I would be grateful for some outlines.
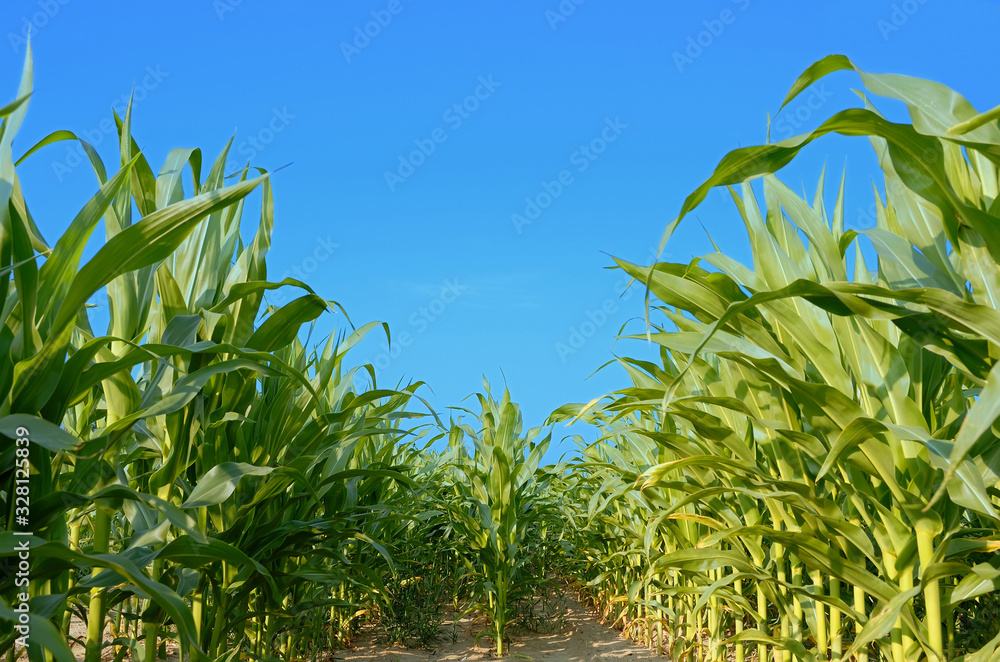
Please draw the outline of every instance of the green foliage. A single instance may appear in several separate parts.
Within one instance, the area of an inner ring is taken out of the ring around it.
[[[704,631],[711,647],[727,647],[742,661],[746,645],[756,646],[758,658],[813,659],[953,660],[963,647],[954,637],[955,614],[973,607],[989,619],[989,594],[1000,585],[990,563],[971,563],[969,553],[995,547],[998,531],[995,421],[1000,410],[996,356],[1000,356],[998,159],[1000,135],[995,113],[980,115],[958,94],[934,82],[858,71],[869,92],[907,104],[913,125],[891,124],[870,104],[835,114],[811,134],[729,153],[706,182],[688,197],[662,243],[713,186],[728,186],[750,242],[753,264],[746,266],[717,251],[686,264],[618,265],[650,290],[649,334],[634,337],[659,346],[660,363],[618,358],[633,383],[604,402],[563,409],[556,416],[584,415],[604,432],[601,441],[582,450],[584,533],[578,542],[599,605],[651,642],[653,621],[669,628],[656,638],[680,660],[696,655]],[[829,210],[822,179],[812,200],[797,197],[773,175],[810,142],[831,132],[870,137],[885,174],[886,199],[878,205],[878,227],[857,231],[845,228],[843,181]],[[831,71],[856,68],[843,56],[833,56],[807,69],[784,103]],[[877,261],[871,270],[859,241],[869,241]],[[994,627],[977,656],[994,654]]]
[[[480,426],[478,430],[460,423],[453,425],[449,435],[449,447],[454,459],[451,469],[450,494],[446,501],[448,514],[456,536],[465,545],[465,564],[473,593],[471,608],[486,614],[491,622],[487,635],[493,640],[498,655],[502,655],[515,606],[525,600],[533,600],[546,581],[539,545],[533,539],[541,534],[555,511],[545,491],[551,476],[539,472],[539,463],[550,443],[551,433],[541,437],[541,428],[530,429],[523,436],[520,412],[506,391],[499,402],[492,397],[488,383],[484,383],[486,394],[477,394],[482,411],[475,415]],[[472,440],[474,453],[469,457],[463,444],[465,436]]]
[[[19,183],[16,166],[42,148],[76,136],[57,130],[14,161],[12,144],[28,106],[33,74],[29,48],[16,101],[0,109],[0,516],[0,622],[16,623],[15,540],[32,547],[30,659],[73,659],[67,632],[74,614],[88,625],[82,644],[88,662],[110,654],[154,661],[172,640],[190,660],[315,658],[369,626],[388,641],[428,647],[440,636],[445,617],[479,613],[499,656],[517,629],[538,631],[559,622],[558,586],[568,577],[609,622],[674,659],[835,659],[987,662],[1000,654],[997,590],[1000,585],[1000,460],[997,419],[1000,414],[1000,111],[979,114],[957,93],[930,81],[862,72],[841,55],[820,60],[799,77],[785,103],[832,71],[856,70],[865,86],[864,107],[841,111],[808,135],[733,151],[686,201],[662,242],[714,186],[727,186],[751,244],[751,266],[715,251],[689,263],[617,264],[650,292],[649,333],[635,336],[658,349],[659,361],[616,358],[632,383],[599,401],[557,410],[551,421],[583,418],[600,434],[572,463],[541,467],[552,433],[524,426],[510,395],[479,394],[473,423],[423,424],[409,406],[421,385],[379,389],[371,366],[350,368],[345,355],[379,324],[337,332],[307,348],[316,319],[339,308],[297,280],[268,281],[266,259],[274,224],[271,175],[223,172],[230,144],[203,174],[200,149],[174,149],[156,174],[131,135],[131,107],[117,121],[120,157],[112,172],[83,140],[99,188],[52,245],[39,233]],[[822,177],[812,200],[797,196],[774,176],[802,147],[830,132],[870,138],[885,174],[876,228],[845,228],[843,181],[830,205]],[[16,537],[17,451],[21,427],[30,430],[31,536]],[[869,101],[867,92],[904,103],[913,124],[889,123]],[[106,291],[110,326],[95,333],[88,301]],[[259,219],[247,244],[244,214],[252,194],[260,196]],[[83,248],[103,221],[104,245],[83,264]],[[267,301],[278,288],[295,288],[300,296],[280,307]],[[6,627],[0,635],[0,655],[20,653]],[[372,388],[356,388],[358,370],[369,374]]]
[[[86,660],[97,661],[111,645],[152,661],[164,639],[175,639],[193,659],[215,659],[235,651],[258,657],[296,657],[344,640],[359,604],[387,600],[382,569],[391,563],[380,537],[399,516],[380,506],[405,499],[414,486],[399,468],[410,447],[400,441],[404,407],[416,389],[356,391],[343,357],[374,325],[332,336],[311,351],[299,340],[321,314],[336,307],[297,281],[268,282],[265,260],[272,229],[272,187],[267,173],[251,179],[245,169],[225,185],[228,144],[204,177],[201,150],[173,150],[156,176],[130,136],[131,108],[118,122],[122,166],[110,177],[93,149],[83,142],[101,187],[51,248],[35,227],[14,170],[10,144],[26,109],[31,85],[31,55],[28,51],[18,102],[5,108],[0,140],[0,301],[0,393],[0,430],[11,439],[19,425],[30,429],[32,564],[31,605],[34,621],[48,620],[52,628],[34,623],[35,640],[63,660],[71,651],[50,633],[68,630],[71,610],[86,617]],[[15,464],[6,452],[0,474],[4,524],[2,556],[13,556]],[[101,288],[107,289],[110,323],[105,335],[95,334],[85,303]],[[261,195],[260,221],[249,244],[241,240],[246,196],[256,189]],[[96,255],[80,267],[83,245],[102,218],[108,238]],[[302,296],[281,307],[267,305],[266,294],[279,287],[297,287]],[[14,604],[14,577],[0,577],[3,603]],[[74,136],[58,131],[27,151],[23,159],[42,147]],[[12,651],[15,637],[5,628],[0,636],[0,653]],[[110,624],[116,640],[105,642],[104,629]],[[43,651],[33,643],[29,655],[37,660]]]
[[[390,596],[380,618],[378,629],[380,640],[390,644],[400,644],[413,648],[429,648],[440,639],[445,618],[444,608],[447,602],[448,586],[437,577],[420,574],[408,576],[398,582],[395,586],[387,587]]]
[[[968,654],[983,650],[992,651],[992,641],[1000,630],[1000,595],[994,592],[982,596],[978,599],[965,602],[955,609],[955,651],[960,654]]]

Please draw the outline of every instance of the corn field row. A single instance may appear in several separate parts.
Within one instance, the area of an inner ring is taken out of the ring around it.
[[[924,80],[861,72],[844,56],[830,56],[805,70],[784,103],[835,70],[857,71],[865,87],[861,107],[838,112],[810,134],[732,152],[688,199],[660,245],[714,187],[728,186],[754,261],[747,266],[718,251],[687,263],[616,264],[647,292],[646,332],[621,337],[659,359],[614,358],[631,382],[607,397],[559,408],[544,425],[527,429],[507,390],[497,399],[486,382],[474,410],[455,408],[446,422],[420,399],[421,383],[379,387],[372,366],[352,366],[347,355],[378,323],[312,338],[320,317],[344,312],[301,281],[269,282],[266,262],[276,215],[270,174],[256,169],[224,173],[229,145],[209,164],[198,149],[174,149],[156,174],[131,135],[131,105],[117,123],[120,161],[108,168],[91,144],[58,130],[14,158],[13,144],[33,90],[30,48],[16,99],[0,111],[0,499],[4,528],[0,535],[0,655],[35,660],[164,660],[169,645],[190,660],[317,660],[373,625],[402,643],[433,641],[441,624],[426,614],[472,614],[477,632],[502,657],[517,634],[545,619],[538,601],[567,580],[606,622],[674,660],[1000,661],[1000,452],[995,425],[1000,414],[1000,108],[981,114],[953,90]],[[876,228],[845,228],[845,181],[829,197],[822,175],[813,197],[798,196],[774,175],[810,143],[830,133],[869,138],[885,175]],[[16,171],[35,152],[66,139],[81,142],[97,180],[97,190],[53,245],[37,230]],[[543,466],[556,422],[587,422],[593,431],[570,461]],[[912,123],[891,123],[875,109],[869,94],[906,104]],[[93,298],[106,290],[108,329],[94,330]],[[86,261],[84,246],[101,227],[106,240]],[[267,300],[279,287],[299,294],[280,307]]]

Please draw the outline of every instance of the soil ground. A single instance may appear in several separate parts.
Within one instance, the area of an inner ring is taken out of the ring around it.
[[[596,615],[582,606],[572,597],[566,597],[564,604],[565,617],[557,631],[547,634],[524,633],[512,638],[508,660],[524,659],[551,662],[585,662],[605,660],[667,660],[653,652],[633,644],[621,636],[617,630],[600,624]],[[434,650],[416,650],[399,647],[386,647],[363,639],[355,641],[355,648],[335,652],[332,659],[347,662],[477,662],[496,659],[488,639],[484,637],[477,646],[471,622],[464,620],[459,622],[456,641],[452,642],[449,637],[436,646]]]
[[[520,633],[511,638],[507,660],[532,660],[550,662],[586,662],[606,660],[667,660],[653,652],[633,644],[613,628],[600,624],[597,615],[580,604],[574,596],[566,595],[560,603],[560,616],[553,618],[551,633]],[[477,645],[474,634],[482,627],[474,625],[471,619],[461,619],[457,624],[449,623],[441,629],[448,634],[431,650],[408,649],[401,646],[387,646],[376,642],[373,636],[364,634],[355,639],[352,648],[331,653],[327,660],[341,662],[478,662],[497,659],[490,645],[490,640],[484,637]],[[72,634],[83,639],[86,632],[84,624],[73,618]],[[177,662],[177,646],[171,642],[167,644],[168,661]],[[83,660],[83,648],[77,645],[72,648],[78,660]],[[104,660],[110,660],[114,657],[111,649],[105,649]],[[110,632],[105,632],[106,639],[111,639]]]

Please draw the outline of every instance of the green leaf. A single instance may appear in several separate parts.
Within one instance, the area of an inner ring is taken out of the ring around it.
[[[259,467],[245,463],[233,462],[225,462],[210,469],[201,479],[181,506],[183,508],[193,508],[209,506],[220,504],[231,496],[240,480],[245,476],[261,476],[269,474],[274,469],[270,467]]]

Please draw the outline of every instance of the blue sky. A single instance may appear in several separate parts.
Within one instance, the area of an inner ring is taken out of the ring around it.
[[[827,54],[843,52],[868,71],[901,73],[938,80],[964,93],[980,111],[1000,103],[990,72],[1000,13],[994,2],[926,0],[812,3],[741,0],[671,3],[654,0],[531,0],[520,2],[393,0],[338,2],[196,0],[156,3],[70,0],[4,0],[0,9],[4,34],[0,57],[8,99],[13,99],[24,50],[22,31],[32,23],[36,92],[15,146],[15,156],[57,128],[88,135],[108,163],[116,152],[108,121],[135,85],[133,131],[155,172],[172,147],[200,147],[211,161],[235,132],[232,166],[288,167],[274,177],[276,225],[268,268],[273,279],[298,273],[322,295],[344,305],[356,326],[375,319],[390,324],[396,346],[391,356],[375,334],[355,350],[354,361],[379,366],[381,382],[426,381],[425,395],[440,411],[479,389],[483,374],[500,390],[505,379],[531,427],[565,402],[583,402],[625,385],[625,375],[614,367],[587,378],[616,352],[639,356],[650,352],[643,342],[613,342],[621,326],[641,330],[642,291],[621,295],[624,282],[609,255],[645,264],[686,195],[705,179],[728,149],[764,142],[767,122],[802,69]],[[95,178],[63,142],[38,152],[19,169],[28,204],[50,244],[96,188]],[[793,188],[812,190],[825,163],[833,183],[848,168],[848,224],[865,228],[877,173],[866,141],[831,136],[810,147],[781,177]],[[723,250],[747,261],[745,234],[730,201],[713,193],[667,246],[667,259],[684,262],[711,250],[706,230]],[[789,137],[856,103],[857,75],[835,74],[773,121],[772,139]],[[347,324],[331,314],[322,329]],[[899,118],[899,109],[882,102],[880,108]]]

